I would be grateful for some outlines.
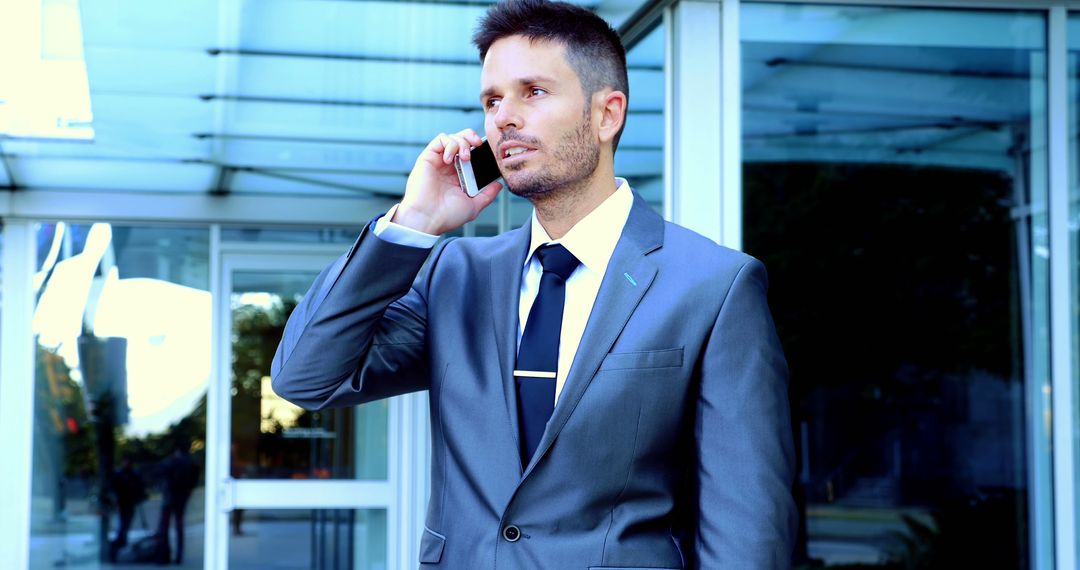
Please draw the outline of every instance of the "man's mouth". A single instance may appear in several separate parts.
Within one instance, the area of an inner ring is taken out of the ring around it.
[[[520,140],[509,139],[499,146],[499,157],[504,161],[516,162],[523,157],[527,157],[528,154],[537,150],[530,147]]]
[[[535,150],[526,146],[512,145],[514,146],[509,146],[502,149],[502,158],[503,162],[516,162],[519,160],[524,160],[524,158],[532,154]]]

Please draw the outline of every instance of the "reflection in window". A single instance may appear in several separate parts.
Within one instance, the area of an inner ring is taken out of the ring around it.
[[[360,232],[360,227],[348,228],[294,229],[253,227],[224,227],[221,233],[221,241],[227,242],[283,243],[296,244],[351,244]]]
[[[745,248],[765,262],[770,272],[770,301],[789,362],[800,469],[797,490],[804,524],[795,562],[864,563],[872,567],[1025,568],[1049,556],[1049,443],[1041,422],[1027,423],[1047,408],[1047,236],[1045,170],[1045,23],[1041,14],[746,3],[742,13]]]
[[[245,510],[242,526],[236,526],[230,538],[228,567],[232,570],[264,570],[268,568],[284,570],[306,570],[320,568],[344,568],[356,570],[387,570],[387,512],[381,508],[357,510]]]
[[[104,560],[132,561],[136,544],[158,531],[168,532],[173,545],[156,553],[161,559],[201,560],[201,540],[183,542],[183,529],[203,520],[202,491],[199,481],[205,446],[206,392],[210,370],[211,301],[209,290],[209,232],[205,229],[129,227],[98,224],[45,223],[37,226],[38,271],[34,278],[36,305],[33,320],[36,352],[31,562],[33,568],[63,566],[95,567]]]
[[[233,271],[230,303],[232,316],[232,369],[230,474],[233,478],[262,479],[341,479],[386,480],[388,472],[388,400],[382,400],[360,406],[309,412],[279,397],[271,388],[270,365],[288,318],[316,276],[314,272],[292,271]]]

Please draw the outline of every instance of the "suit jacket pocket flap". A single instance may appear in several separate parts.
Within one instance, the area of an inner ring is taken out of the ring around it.
[[[599,370],[640,369],[674,367],[681,367],[683,362],[683,348],[674,348],[660,350],[617,353],[609,353],[604,359]]]
[[[445,546],[445,537],[426,528],[422,536],[420,547],[419,563],[439,563]]]

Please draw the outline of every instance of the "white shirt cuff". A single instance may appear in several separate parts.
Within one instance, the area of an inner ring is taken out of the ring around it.
[[[396,204],[389,211],[376,222],[374,233],[379,238],[394,244],[420,248],[432,248],[438,242],[439,236],[428,234],[390,221],[393,217],[400,204]]]

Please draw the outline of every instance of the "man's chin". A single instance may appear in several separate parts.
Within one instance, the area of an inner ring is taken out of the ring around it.
[[[544,196],[550,194],[555,188],[551,185],[539,180],[532,179],[528,177],[520,177],[516,181],[513,176],[504,178],[507,188],[512,194],[525,199],[532,199]]]

